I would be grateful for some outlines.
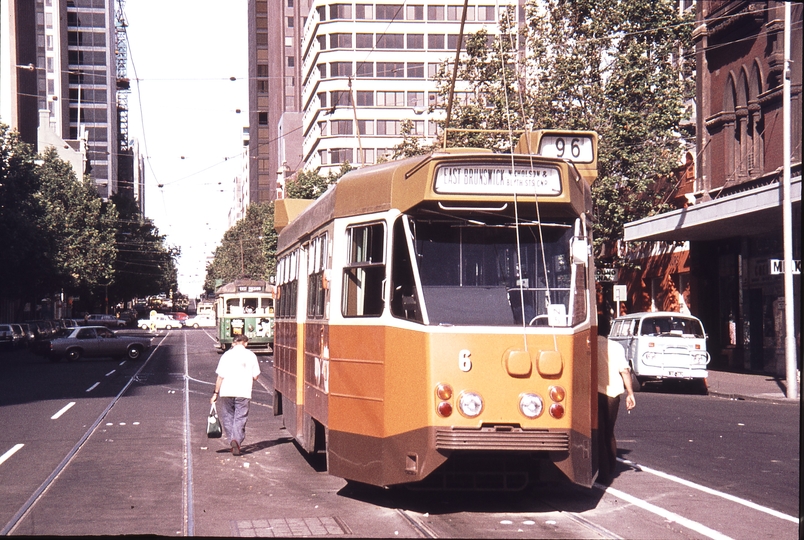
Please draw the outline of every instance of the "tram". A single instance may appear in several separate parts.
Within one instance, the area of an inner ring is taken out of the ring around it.
[[[274,287],[266,281],[259,280],[239,279],[217,288],[214,309],[217,331],[217,346],[222,352],[230,348],[235,336],[243,333],[249,338],[248,347],[269,349],[273,347],[274,339]]]
[[[596,317],[591,229],[592,203],[590,186],[597,176],[597,133],[544,130],[523,134],[512,154],[502,154],[480,149],[448,148],[426,155],[349,171],[317,201],[277,200],[275,222],[278,233],[276,338],[274,356],[274,413],[306,452],[325,452],[329,473],[349,480],[380,486],[411,484],[439,488],[520,489],[528,479],[518,468],[562,472],[573,483],[590,487],[596,476]]]

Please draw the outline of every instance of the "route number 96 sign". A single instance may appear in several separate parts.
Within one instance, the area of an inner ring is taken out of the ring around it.
[[[541,138],[539,149],[539,155],[549,157],[565,159],[573,162],[586,163],[591,163],[594,159],[594,154],[593,141],[591,137],[570,135],[566,136],[560,136],[546,135]]]

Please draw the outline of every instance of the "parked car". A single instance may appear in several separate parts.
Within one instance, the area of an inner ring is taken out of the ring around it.
[[[184,322],[186,326],[194,328],[207,327],[216,327],[216,322],[214,317],[206,316],[202,315],[198,315],[194,317],[190,317],[186,320]]]
[[[20,324],[14,323],[10,324],[15,335],[15,345],[19,347],[27,347],[29,344],[27,335]]]
[[[652,380],[686,380],[696,385],[698,390],[706,392],[707,365],[711,358],[706,349],[706,335],[701,321],[695,317],[674,312],[642,312],[626,315],[618,318],[613,322],[609,339],[621,344],[624,348],[632,370],[632,380],[635,390],[639,390],[641,383]]]
[[[188,318],[188,314],[184,312],[169,312],[168,315],[177,320],[182,321],[186,321]]]
[[[35,335],[33,329],[30,324],[26,323],[20,323],[20,327],[22,328],[23,333],[25,337],[26,346],[30,346],[34,343],[35,339]]]
[[[14,331],[10,324],[0,324],[0,344],[5,348],[13,348],[16,344],[16,339]]]
[[[159,329],[165,329],[170,330],[174,328],[183,328],[184,323],[166,315],[161,313],[157,313],[152,317],[148,319],[141,319],[137,321],[137,326],[144,330],[148,330],[152,328]]]
[[[85,326],[94,326],[98,325],[113,328],[120,328],[126,326],[126,321],[119,319],[113,315],[103,314],[90,314],[85,317]]]
[[[64,329],[60,334],[49,341],[49,347],[46,355],[54,362],[66,357],[69,361],[75,361],[83,357],[98,357],[127,358],[131,360],[138,360],[151,345],[151,337],[121,335],[103,326],[87,326]]]
[[[135,326],[139,317],[137,311],[133,310],[124,310],[118,313],[118,318],[125,322],[126,326]]]

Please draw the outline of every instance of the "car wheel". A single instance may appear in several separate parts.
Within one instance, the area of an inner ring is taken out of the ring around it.
[[[172,326],[168,324],[165,328],[167,329],[165,330],[171,330],[172,328]]]
[[[127,358],[130,360],[137,360],[141,358],[143,349],[139,346],[134,345],[129,347],[127,351]]]
[[[68,361],[72,362],[76,361],[80,359],[82,355],[82,351],[80,349],[75,348],[68,350],[66,353],[66,357]]]
[[[149,328],[147,324],[144,324],[140,325],[140,327],[142,330],[148,330]]]
[[[193,326],[194,329],[197,329],[201,326],[197,323],[194,323]]]

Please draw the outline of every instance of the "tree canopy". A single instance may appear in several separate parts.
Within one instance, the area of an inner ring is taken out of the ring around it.
[[[30,146],[20,141],[17,133],[0,123],[0,239],[4,247],[4,255],[0,260],[0,299],[13,305],[38,303],[42,298],[56,295],[81,296],[85,310],[99,306],[99,296],[107,294],[112,303],[167,290],[176,283],[175,258],[179,251],[165,247],[164,240],[148,221],[143,220],[133,201],[118,197],[115,202],[101,200],[90,177],[78,179],[70,165],[60,159],[52,146],[41,155],[35,154]],[[140,279],[133,279],[130,270],[134,266],[157,268],[152,272],[139,272]]]

